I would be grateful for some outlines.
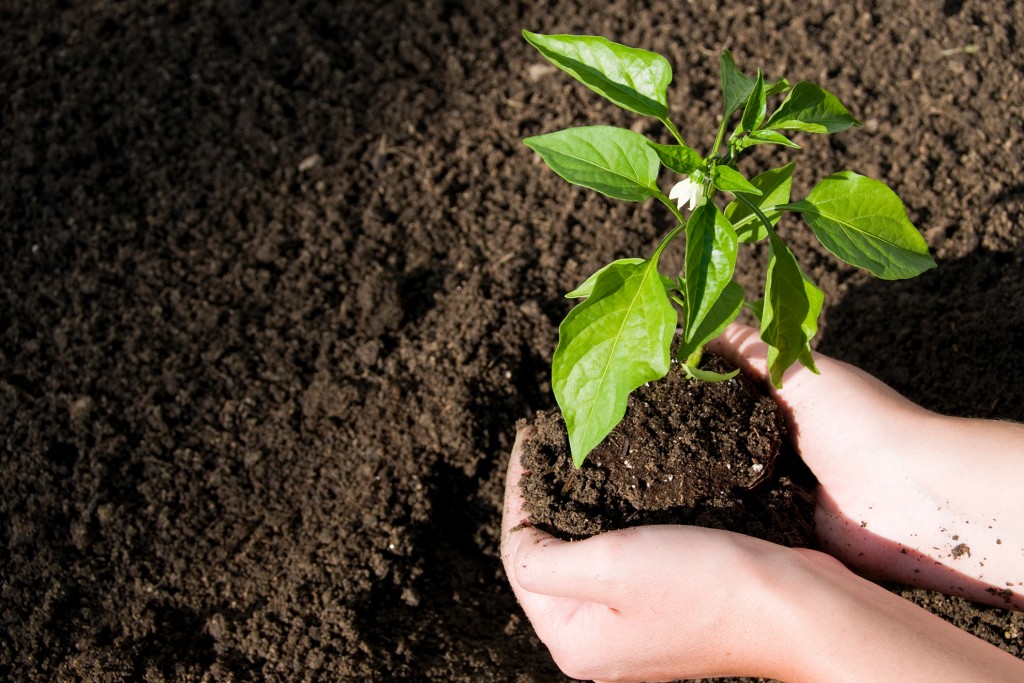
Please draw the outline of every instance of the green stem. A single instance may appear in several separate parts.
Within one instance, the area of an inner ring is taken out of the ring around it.
[[[748,207],[761,221],[770,234],[775,231],[770,221],[760,208],[748,199],[741,193],[734,193],[734,196]]]
[[[686,147],[686,145],[680,133],[670,119],[666,116],[659,119],[668,129],[679,145]]]
[[[713,156],[717,155],[719,149],[724,138],[729,118],[728,116],[724,116],[721,122],[711,154]]]
[[[664,237],[654,253],[649,260],[656,261],[658,260],[665,249],[679,234],[685,230],[686,225],[686,221],[681,219],[680,223]]]
[[[657,191],[656,198],[668,207],[673,214],[682,225],[685,226],[686,220],[672,200],[659,191]]]

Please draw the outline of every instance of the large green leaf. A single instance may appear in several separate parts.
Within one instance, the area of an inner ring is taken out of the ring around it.
[[[805,359],[812,364],[809,343],[818,330],[818,319],[823,303],[823,294],[802,272],[792,252],[773,232],[770,232],[769,264],[767,272],[765,294],[760,314],[761,328],[761,339],[769,345],[768,360],[770,380],[774,386],[780,387],[783,374],[795,361]]]
[[[662,118],[667,116],[666,90],[672,79],[671,66],[665,58],[656,53],[615,43],[599,36],[542,35],[523,30],[524,38],[556,66],[573,76],[589,88],[621,107],[638,114]]]
[[[657,193],[656,181],[660,165],[658,154],[648,146],[646,137],[626,129],[607,126],[589,126],[568,129],[525,139],[524,143],[539,154],[554,171],[568,182],[590,188],[614,198],[632,201],[643,201]]]
[[[764,124],[765,129],[774,130],[787,129],[800,130],[815,133],[833,133],[842,131],[859,124],[835,96],[814,84],[800,81],[791,91],[779,107]]]
[[[606,273],[610,272],[609,277],[620,277],[628,271],[623,270],[621,266],[626,265],[636,265],[644,262],[644,259],[638,258],[628,258],[618,260],[608,264],[597,271],[578,287],[565,295],[565,298],[573,299],[578,298],[585,298],[591,296],[595,285],[598,279]],[[669,280],[670,286],[675,285]]]
[[[676,314],[666,294],[655,259],[638,263],[615,263],[598,277],[588,298],[572,310],[559,327],[559,342],[552,361],[552,387],[567,426],[574,465],[580,467],[588,453],[603,440],[618,423],[625,413],[629,393],[643,384],[666,376],[670,366],[670,347],[676,324]]]
[[[688,342],[692,341],[733,276],[737,255],[738,243],[735,231],[730,223],[713,202],[707,202],[694,210],[687,224],[685,257],[686,321],[684,339]]]
[[[730,52],[723,51],[720,58],[720,74],[725,111],[724,115],[726,119],[735,111],[746,104],[751,92],[754,88],[757,79],[748,77],[738,69]]]
[[[687,359],[698,349],[719,336],[729,324],[735,320],[743,306],[744,300],[744,292],[742,286],[731,280],[726,286],[701,323],[694,332],[690,340],[682,339],[676,352],[676,358],[682,361]]]
[[[783,167],[766,171],[753,178],[750,182],[761,191],[761,195],[745,195],[746,199],[762,210],[772,226],[776,225],[783,212],[772,207],[788,204],[790,198],[792,173],[796,164],[793,162]],[[743,202],[736,200],[726,206],[724,213],[735,229],[740,242],[749,243],[758,241],[767,237],[767,229],[749,206]]]
[[[848,171],[844,171],[826,177],[813,188],[805,200],[791,204],[785,207],[800,212],[824,246],[837,257],[851,264],[865,269],[882,279],[901,279],[915,276],[935,266],[924,239],[908,218],[903,204],[897,195],[882,182]]]

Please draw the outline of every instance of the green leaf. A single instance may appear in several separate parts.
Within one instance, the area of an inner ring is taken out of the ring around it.
[[[622,272],[621,265],[635,265],[643,262],[645,259],[637,258],[627,258],[618,260],[608,264],[597,271],[578,287],[565,295],[565,298],[572,299],[590,297],[597,279],[606,273],[611,273],[608,277],[617,277]],[[674,285],[671,280],[669,282]]]
[[[823,303],[823,294],[803,273],[791,251],[774,233],[770,232],[769,264],[767,273],[765,294],[760,318],[761,324],[761,339],[769,345],[767,358],[771,383],[778,388],[785,370],[802,357],[809,358],[809,342],[817,332],[818,326],[817,322]]]
[[[676,352],[676,359],[686,360],[695,351],[720,335],[728,325],[736,319],[744,304],[744,292],[742,287],[734,281],[730,281],[693,334],[690,340],[682,339]]]
[[[785,78],[780,78],[779,80],[767,87],[766,94],[768,97],[787,92],[790,88],[790,82]]]
[[[754,301],[744,303],[744,307],[752,314],[760,326],[760,324],[763,317],[764,299],[761,298]]]
[[[815,374],[821,374],[814,362],[813,357],[813,353],[808,345],[798,357],[798,360],[802,365]]]
[[[762,194],[761,190],[756,187],[741,174],[730,166],[720,165],[715,167],[712,173],[712,181],[715,186],[721,190],[735,193],[740,192],[747,194],[758,195]]]
[[[655,151],[662,164],[674,172],[686,175],[691,174],[703,165],[703,160],[698,152],[684,145],[664,145],[648,141],[649,146]]]
[[[587,87],[623,108],[641,115],[663,118],[667,117],[666,90],[672,79],[672,71],[669,62],[659,54],[618,44],[597,36],[547,35],[536,34],[523,30],[523,37],[557,67],[573,76]]]
[[[763,78],[762,72],[758,69],[754,86],[751,91],[744,108],[742,116],[737,132],[743,132],[756,130],[763,121],[766,113],[766,109],[767,95]]]
[[[696,379],[709,382],[718,382],[727,381],[735,377],[739,374],[739,369],[737,368],[730,372],[725,374],[693,367],[684,363],[683,368],[688,378],[692,379]]]
[[[559,342],[552,361],[552,386],[567,426],[574,465],[580,467],[588,453],[603,440],[618,423],[625,413],[629,393],[645,383],[666,376],[670,366],[670,347],[676,325],[676,314],[666,294],[654,259],[635,264],[618,263],[598,277],[590,296],[570,312],[559,327]]]
[[[738,245],[736,234],[732,226],[713,202],[707,202],[694,210],[688,222],[685,254],[686,320],[684,339],[687,343],[692,341],[719,298],[731,280],[735,269]]]
[[[764,130],[752,132],[739,138],[735,138],[730,142],[735,155],[752,146],[763,144],[776,144],[800,150],[800,146],[776,131]]]
[[[648,145],[645,137],[627,129],[605,126],[588,126],[568,129],[543,135],[526,138],[524,143],[539,154],[554,171],[568,182],[590,188],[614,198],[632,201],[642,201],[658,193],[656,182],[660,166],[658,156]]]
[[[775,130],[784,129],[800,130],[815,133],[833,133],[842,131],[859,124],[835,96],[814,84],[806,82],[800,82],[792,89],[787,97],[764,125],[765,129]]]
[[[883,279],[902,279],[915,276],[935,266],[924,239],[908,218],[903,204],[897,195],[882,182],[848,171],[843,171],[827,177],[812,189],[805,200],[784,207],[800,212],[826,249],[847,263],[862,268]]]
[[[793,162],[783,167],[766,171],[752,179],[750,183],[762,191],[760,196],[748,196],[746,197],[764,213],[773,227],[777,224],[783,213],[781,210],[767,210],[765,208],[788,204],[790,197],[792,173],[796,164]],[[727,205],[724,213],[733,225],[740,242],[751,243],[764,239],[767,235],[767,229],[753,211],[743,202],[736,200]]]
[[[720,74],[725,112],[724,116],[727,120],[730,115],[746,103],[757,80],[744,75],[736,66],[731,53],[727,51],[723,51],[720,58]]]

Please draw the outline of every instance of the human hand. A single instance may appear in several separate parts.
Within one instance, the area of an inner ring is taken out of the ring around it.
[[[506,483],[501,556],[509,581],[526,614],[562,671],[574,678],[613,681],[668,681],[683,678],[729,675],[777,675],[770,665],[777,645],[776,630],[765,622],[778,593],[776,578],[793,573],[786,568],[798,560],[796,551],[730,532],[683,526],[648,526],[607,533],[569,544],[529,525],[519,484],[524,473],[519,461],[523,433],[519,433],[511,456]]]
[[[774,396],[786,412],[796,448],[819,480],[815,523],[820,547],[863,573],[1002,606],[1024,609],[1020,586],[1024,586],[1024,516],[1018,488],[1024,472],[1024,429],[1017,425],[939,416],[914,404],[873,377],[845,363],[815,353],[819,376],[798,365],[789,369]],[[708,347],[767,383],[766,348],[756,329],[735,323]]]
[[[833,558],[813,550],[787,548],[725,531],[683,526],[650,526],[606,533],[569,544],[528,525],[519,484],[525,474],[520,464],[521,432],[511,455],[507,476],[501,554],[505,572],[526,615],[562,671],[573,678],[601,681],[662,681],[732,675],[769,677],[794,683],[898,680],[937,683],[968,680],[1009,682],[1024,680],[1024,663],[851,572]]]

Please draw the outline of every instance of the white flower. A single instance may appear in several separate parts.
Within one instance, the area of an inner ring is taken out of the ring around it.
[[[676,200],[678,209],[683,209],[684,204],[688,204],[689,211],[693,211],[696,207],[702,195],[702,188],[701,184],[687,177],[675,185],[670,192],[669,199]]]

